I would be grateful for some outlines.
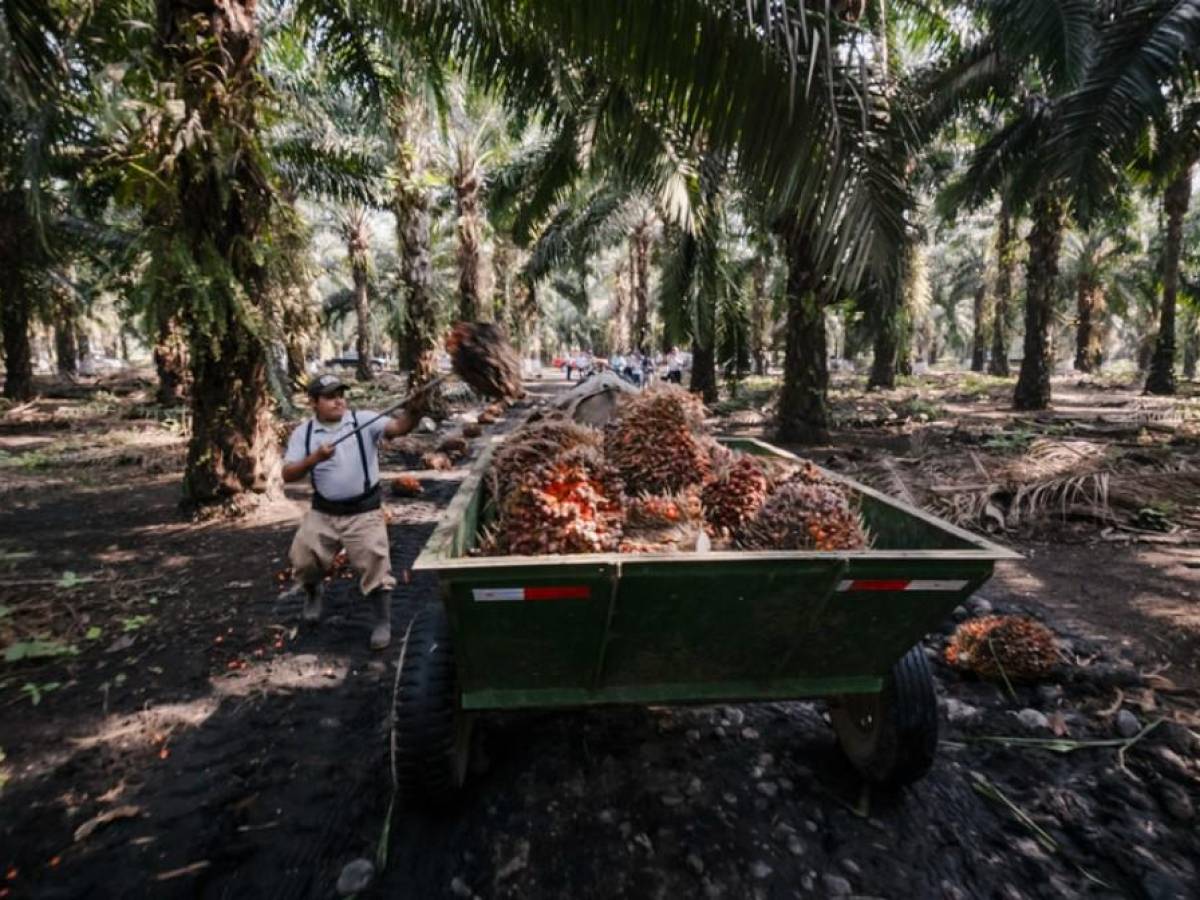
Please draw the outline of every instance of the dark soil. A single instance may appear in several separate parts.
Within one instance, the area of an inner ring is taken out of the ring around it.
[[[1188,898],[1200,895],[1198,649],[1196,549],[1021,541],[1027,560],[1004,565],[976,599],[975,611],[1030,612],[1057,630],[1069,663],[1048,683],[1005,688],[959,675],[939,661],[945,637],[967,610],[927,640],[943,704],[942,742],[934,769],[920,783],[894,794],[868,791],[838,752],[820,703],[794,703],[489,715],[482,719],[471,787],[459,808],[437,816],[398,808],[383,841],[391,792],[385,744],[397,648],[375,656],[367,650],[368,617],[353,580],[334,580],[320,629],[299,629],[297,603],[280,597],[276,582],[301,505],[284,501],[241,523],[194,525],[179,521],[177,476],[132,465],[98,471],[42,469],[9,483],[0,517],[0,603],[14,610],[5,641],[43,635],[74,643],[79,655],[0,665],[0,772],[0,897],[329,897],[345,863],[386,851],[386,866],[363,896],[596,897],[1111,897]],[[421,604],[437,602],[434,583],[408,570],[463,473],[419,473],[426,493],[414,500],[390,499],[397,634]],[[1152,729],[1120,758],[1115,747],[1086,747],[1066,753],[978,740],[997,735],[1112,740],[1121,709]],[[1048,728],[1023,726],[1016,712],[1044,714]],[[22,686],[55,684],[35,706]],[[839,449],[856,446],[863,434],[845,432]]]

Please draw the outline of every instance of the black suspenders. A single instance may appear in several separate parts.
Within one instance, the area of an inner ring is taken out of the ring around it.
[[[359,449],[363,475],[363,493],[365,494],[371,491],[373,487],[369,479],[368,462],[364,442],[361,431],[356,431],[357,444]],[[305,440],[305,456],[311,455],[311,438],[313,429],[314,419],[310,418],[307,425]],[[315,492],[315,467],[310,472],[310,479]],[[356,412],[351,411],[353,427],[358,428]]]
[[[372,487],[369,477],[368,463],[362,431],[358,431],[358,425],[356,412],[352,411],[352,419],[353,425],[356,430],[356,437],[359,450],[363,473],[363,493],[365,494],[371,491]]]

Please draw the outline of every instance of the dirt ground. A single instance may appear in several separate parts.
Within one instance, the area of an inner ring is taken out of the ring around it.
[[[840,755],[819,702],[487,715],[467,797],[458,809],[438,817],[398,809],[390,820],[385,738],[396,654],[367,650],[368,618],[353,580],[336,578],[320,630],[298,629],[298,606],[280,595],[278,576],[308,489],[302,486],[245,521],[192,524],[177,516],[180,412],[147,407],[141,388],[72,391],[0,415],[0,644],[8,656],[0,672],[0,897],[329,897],[345,864],[360,858],[387,862],[361,897],[584,897],[1189,898],[1200,896],[1200,494],[1192,481],[1200,463],[1196,397],[1150,402],[1119,382],[1056,380],[1054,414],[1024,418],[1005,410],[1006,383],[934,375],[889,393],[865,395],[845,377],[833,392],[839,426],[830,445],[801,453],[982,530],[1022,553],[924,643],[935,669],[943,715],[938,761],[925,779],[898,794],[869,793]],[[941,660],[945,639],[961,619],[989,612],[1027,612],[1059,636],[1064,662],[1053,680],[1012,688],[964,677]],[[389,498],[398,632],[421,605],[436,601],[433,583],[408,570],[470,463],[446,471],[420,470],[421,498]],[[741,401],[721,405],[721,430],[761,434],[764,415],[752,385]],[[385,458],[386,475],[402,472],[441,436],[405,441]],[[512,425],[521,411],[512,411],[471,446]]]

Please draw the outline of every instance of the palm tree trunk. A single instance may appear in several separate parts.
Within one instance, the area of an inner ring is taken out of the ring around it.
[[[59,374],[68,377],[74,377],[78,371],[78,348],[76,322],[69,318],[65,320],[60,319],[54,327],[56,367]]]
[[[70,284],[74,276],[74,266],[67,265],[60,273],[64,281],[52,280],[49,289],[55,320],[53,326],[56,368],[60,375],[74,377],[78,371],[78,337],[80,329],[80,308]]]
[[[201,261],[216,252],[237,283],[237,292],[195,296],[185,309],[193,374],[192,425],[183,483],[184,507],[197,511],[219,505],[239,511],[253,495],[265,493],[274,481],[279,464],[267,380],[267,353],[263,338],[248,325],[267,289],[267,273],[257,253],[269,226],[272,198],[268,179],[259,166],[257,107],[261,88],[256,71],[261,38],[256,17],[256,0],[162,0],[157,4],[160,51],[179,79],[186,115],[195,116],[213,146],[226,147],[220,163],[199,151],[178,156],[176,172],[179,207],[187,213],[177,224],[194,260]]]
[[[34,394],[30,336],[31,294],[28,288],[29,274],[33,266],[40,262],[41,252],[32,237],[34,230],[28,214],[23,193],[18,189],[6,187],[0,194],[0,303],[0,331],[3,335],[5,374],[3,397],[21,402],[31,399]]]
[[[1005,377],[1009,376],[1008,353],[1009,322],[1012,308],[1012,286],[1016,247],[1011,210],[1006,201],[1002,201],[999,213],[996,244],[998,261],[992,336],[992,350],[988,370],[991,375]]]
[[[369,292],[369,275],[366,250],[357,250],[352,245],[351,250],[352,277],[355,302],[356,330],[356,351],[357,355],[356,376],[359,380],[366,381],[373,380],[374,375],[371,363],[372,353],[372,343]]]
[[[703,343],[694,339],[692,345],[692,366],[689,382],[689,391],[700,395],[706,404],[716,403],[718,396],[718,387],[715,362],[715,350],[710,336],[709,340]]]
[[[972,344],[972,358],[970,368],[972,372],[983,372],[986,354],[986,332],[984,319],[986,312],[986,285],[981,282],[975,292],[973,306],[973,314],[974,318]]]
[[[867,385],[868,389],[889,389],[895,386],[897,357],[900,339],[899,307],[899,291],[894,287],[881,293],[879,297],[880,307],[878,321],[873,344],[873,359]]]
[[[3,332],[5,373],[3,397],[20,402],[31,399],[34,395],[32,365],[32,354],[29,336],[30,318],[30,298],[22,283],[18,270],[8,269],[4,278],[0,278],[0,328]]]
[[[481,315],[482,243],[480,216],[480,181],[475,162],[461,150],[454,182],[454,187],[457,200],[457,213],[456,232],[458,240],[459,295],[459,319],[466,321],[477,321]]]
[[[618,264],[614,276],[613,309],[607,332],[608,342],[611,348],[616,351],[626,350],[632,329],[627,333],[626,328],[632,293],[629,281],[632,273],[627,262],[623,261]]]
[[[795,232],[785,235],[784,242],[788,270],[786,290],[787,312],[783,383],[779,399],[777,416],[778,436],[781,441],[796,443],[822,443],[827,441],[829,423],[827,401],[828,379],[825,314],[817,293],[818,281],[810,256],[807,235]]]
[[[1163,286],[1158,333],[1145,387],[1146,394],[1173,395],[1177,390],[1174,370],[1176,351],[1175,327],[1180,255],[1182,244],[1183,223],[1189,205],[1193,164],[1188,164],[1166,188],[1163,201],[1166,223],[1166,233],[1163,250],[1162,282]]]
[[[436,358],[438,321],[433,292],[430,203],[429,191],[422,183],[424,172],[424,157],[417,142],[424,129],[424,110],[417,99],[406,93],[397,94],[390,111],[390,120],[394,141],[398,174],[393,202],[396,219],[405,307],[404,316],[404,353],[410,373],[409,385],[415,388],[426,384],[437,376]],[[441,392],[426,393],[425,406],[439,411],[442,404]]]
[[[895,387],[897,374],[911,375],[912,309],[914,305],[917,269],[922,263],[919,257],[922,248],[911,234],[906,240],[903,250],[901,270],[895,284],[880,293],[880,303],[874,340],[874,356],[867,388],[889,389]]]
[[[752,288],[751,309],[750,313],[751,323],[750,348],[753,361],[755,375],[764,377],[767,373],[766,348],[769,313],[769,299],[766,293],[766,283],[767,267],[766,262],[761,256],[755,259],[751,274]]]
[[[633,263],[632,289],[634,318],[632,338],[633,348],[645,353],[647,349],[649,314],[649,298],[648,289],[650,234],[650,221],[647,213],[634,229],[632,239]]]
[[[161,406],[175,406],[181,404],[186,398],[189,376],[187,346],[176,321],[172,319],[163,319],[159,325],[152,353],[158,378],[156,401]]]
[[[500,235],[496,235],[494,241],[493,264],[494,278],[493,293],[493,320],[508,331],[510,322],[513,267],[515,248],[510,240]]]
[[[1200,360],[1200,319],[1194,307],[1188,306],[1185,312],[1182,329],[1184,333],[1183,358],[1183,372],[1184,378],[1190,381],[1196,378],[1198,360]]]
[[[1100,321],[1104,307],[1104,296],[1102,288],[1087,273],[1080,273],[1077,282],[1077,317],[1076,354],[1074,366],[1080,372],[1091,373],[1099,371],[1102,363],[1102,333]]]
[[[1065,210],[1062,199],[1048,190],[1033,204],[1033,226],[1028,238],[1029,258],[1027,266],[1024,353],[1020,372],[1014,395],[1014,407],[1019,410],[1038,410],[1048,408],[1051,398],[1052,348],[1049,337],[1053,308],[1054,290],[1057,278],[1059,253],[1063,235]]]

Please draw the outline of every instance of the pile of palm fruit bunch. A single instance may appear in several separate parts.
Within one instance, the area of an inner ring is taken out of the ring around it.
[[[711,450],[711,474],[702,491],[701,498],[707,521],[718,537],[728,537],[740,533],[743,528],[759,511],[765,502],[771,489],[771,478],[765,466],[753,456],[737,453],[717,444]]]
[[[864,549],[869,545],[869,539],[860,515],[854,507],[846,490],[840,485],[828,479],[812,464],[806,461],[797,470],[777,484],[755,514],[747,520],[735,536],[737,545],[744,549],[763,550],[807,550],[830,551]]]
[[[1058,648],[1053,634],[1045,625],[1030,617],[1011,615],[988,615],[961,623],[950,638],[945,651],[945,659],[954,668],[988,679],[1006,679],[1014,681],[1033,681],[1049,675],[1058,663]]]
[[[684,490],[701,485],[711,470],[709,439],[703,434],[704,406],[698,397],[678,387],[668,385],[623,397],[615,420],[606,427],[604,446],[606,458],[619,472],[631,492],[657,494]]]
[[[469,385],[484,396],[502,399],[517,399],[524,395],[520,364],[502,328],[490,322],[458,322],[451,330],[445,342],[446,349],[451,358],[453,371]]]
[[[615,418],[602,430],[566,419],[543,419],[517,428],[496,455],[488,479],[494,514],[479,551],[500,554],[545,554],[597,552],[656,553],[710,549],[843,550],[867,547],[867,534],[846,490],[809,464],[783,466],[725,448],[706,433],[701,400],[681,388],[666,384],[623,397]]]
[[[527,424],[514,433],[496,453],[490,470],[491,496],[501,498],[510,493],[524,474],[563,453],[578,447],[585,447],[600,451],[603,437],[598,430],[578,424],[568,419],[549,419]]]
[[[531,467],[511,480],[511,491],[499,497],[499,514],[496,526],[484,538],[484,552],[499,555],[548,555],[607,552],[617,549],[622,535],[624,518],[622,485],[619,478],[595,448],[577,445]]]
[[[629,499],[625,506],[625,536],[618,548],[621,553],[658,553],[676,550],[694,550],[706,531],[704,512],[699,492],[693,489],[675,494],[654,495],[644,494]]]

